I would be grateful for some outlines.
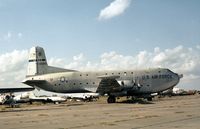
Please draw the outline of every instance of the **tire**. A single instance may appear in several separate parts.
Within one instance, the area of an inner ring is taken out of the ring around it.
[[[115,103],[116,101],[116,100],[115,96],[109,96],[107,100],[108,103]]]
[[[32,106],[33,102],[32,101],[29,102]]]
[[[152,97],[150,97],[146,99],[149,101],[152,101]]]

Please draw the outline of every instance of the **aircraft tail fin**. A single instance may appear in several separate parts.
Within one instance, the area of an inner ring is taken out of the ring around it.
[[[60,68],[49,66],[48,65],[47,60],[46,58],[44,49],[42,47],[36,46],[37,47],[32,47],[30,50],[29,57],[27,73],[26,77],[32,76],[46,74],[50,73],[63,72],[71,72],[75,70],[72,70]]]
[[[43,48],[36,46],[38,47],[32,47],[30,50],[28,63],[27,76],[37,75],[44,74],[48,71],[47,70],[48,65],[46,59],[45,53]]]

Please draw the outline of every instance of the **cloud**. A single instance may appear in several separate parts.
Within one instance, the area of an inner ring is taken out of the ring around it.
[[[7,32],[6,36],[5,34],[4,36],[4,40],[8,40],[11,39],[12,35],[12,33],[11,32]]]
[[[155,47],[153,51],[148,51],[144,50],[139,52],[135,55],[126,55],[120,54],[114,51],[102,53],[99,58],[95,61],[91,61],[82,53],[74,56],[70,59],[60,58],[48,58],[48,64],[53,66],[62,67],[69,69],[74,69],[82,71],[92,71],[111,70],[115,70],[122,69],[120,70],[134,69],[146,69],[150,68],[161,67],[168,68],[175,72],[180,73],[184,75],[184,77],[181,81],[181,85],[188,85],[190,86],[186,86],[188,89],[191,88],[190,85],[194,88],[200,89],[198,86],[200,82],[200,52],[198,47],[186,48],[180,45],[174,48],[161,50],[159,47]],[[0,55],[0,67],[1,65],[0,74],[0,82],[1,80],[0,86],[18,86],[23,84],[19,83],[23,80],[26,74],[27,66],[28,54],[28,50],[24,50],[20,51],[15,49],[14,51]]]
[[[21,32],[17,33],[12,31],[8,31],[7,33],[1,36],[0,35],[0,39],[5,41],[9,41],[17,39],[21,39],[23,35]]]
[[[49,64],[49,65],[54,66],[63,67],[69,69],[77,69],[78,66],[84,66],[82,65],[86,64],[84,55],[85,54],[81,53],[78,55],[73,56],[72,60],[71,60],[69,64],[68,62],[67,64],[66,59],[62,58],[50,58],[49,62],[48,60]]]
[[[197,45],[196,48],[199,49],[200,49],[200,45]]]
[[[99,20],[103,20],[110,19],[116,16],[123,14],[124,12],[129,6],[131,2],[131,0],[115,0],[111,3],[110,4],[110,5],[101,10],[99,15],[98,18]]]
[[[23,34],[22,36],[22,33],[19,33],[17,34],[18,38],[22,38]]]
[[[76,61],[83,61],[84,59],[84,57],[83,53],[81,53],[78,55],[73,57],[73,60]]]
[[[13,71],[20,70],[22,65],[25,61],[26,58],[27,60],[28,51],[26,50],[19,51],[17,50],[12,51],[14,52],[8,53],[7,53],[0,55],[0,64],[1,68],[0,71],[1,73],[6,71],[9,72]]]
[[[20,50],[14,50],[13,52],[7,53],[0,55],[0,67],[1,65],[0,72],[0,76],[1,80],[0,87],[15,87],[21,84],[19,82],[23,79],[24,79],[27,67],[28,52],[27,50],[23,50],[19,51]]]

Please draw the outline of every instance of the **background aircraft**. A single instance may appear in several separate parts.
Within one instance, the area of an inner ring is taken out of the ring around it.
[[[58,96],[36,96],[32,91],[30,92],[26,92],[16,96],[13,98],[16,102],[16,103],[20,103],[24,102],[28,103],[28,101],[31,105],[33,102],[41,102],[45,104],[46,103],[50,103],[59,104],[59,103],[67,101],[67,98]]]
[[[73,94],[68,94],[64,95],[68,98],[67,99],[75,100],[80,101],[78,100],[85,101],[95,101],[99,98],[99,94],[97,93],[71,93]]]
[[[173,88],[167,90],[160,93],[159,95],[160,97],[165,96],[180,96],[189,95],[193,95],[199,92],[196,90],[187,90],[181,89],[177,87],[173,87]]]
[[[18,92],[25,92],[32,91],[36,88],[0,88],[0,104],[7,104],[11,106],[12,107],[14,107],[16,103],[16,100],[14,99],[15,95],[14,97],[13,93]]]
[[[35,102],[50,103],[59,104],[59,103],[67,101],[67,98],[58,96],[34,96],[36,95],[32,92],[30,92],[28,96],[29,100],[29,101],[32,105],[33,102]]]
[[[170,88],[174,87],[179,81],[182,76],[175,73],[168,69],[162,68],[158,68],[142,70],[126,70],[122,71],[122,70],[111,71],[91,72],[92,71],[86,72],[82,72],[74,70],[60,68],[48,66],[44,50],[40,47],[34,47],[30,49],[29,60],[26,79],[22,81],[23,83],[31,86],[36,87],[49,91],[60,93],[83,93],[90,92],[99,93],[101,96],[106,94],[109,96],[107,100],[108,103],[112,103],[116,102],[116,97],[129,96],[139,97],[143,98],[147,98],[148,100],[152,100],[151,94],[161,92]]]

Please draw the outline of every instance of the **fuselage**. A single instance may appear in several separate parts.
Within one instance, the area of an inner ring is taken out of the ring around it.
[[[128,90],[129,92],[133,91],[135,94],[140,93],[153,93],[160,92],[175,86],[179,81],[179,75],[173,72],[168,69],[162,68],[155,68],[157,69],[135,70],[122,70],[111,71],[91,72],[81,72],[77,71],[67,72],[62,72],[46,74],[27,77],[23,82],[24,83],[34,87],[38,87],[45,90],[60,93],[75,93],[92,92],[96,92],[99,85],[102,79],[98,77],[101,76],[105,75],[110,76],[120,76],[116,80],[124,90]],[[46,80],[43,83],[42,80]]]

